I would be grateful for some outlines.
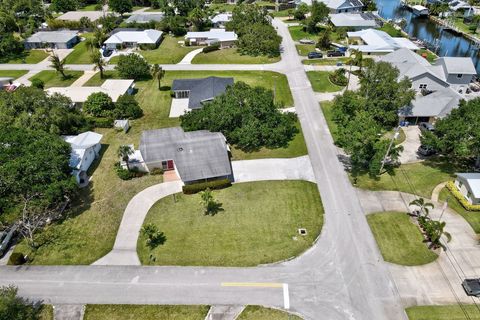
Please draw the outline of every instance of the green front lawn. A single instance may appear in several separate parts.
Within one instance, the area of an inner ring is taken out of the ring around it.
[[[207,7],[210,9],[215,12],[232,12],[236,5],[235,4],[219,3],[212,3]]]
[[[399,191],[418,195],[429,199],[435,186],[441,183],[452,179],[455,169],[450,163],[443,162],[439,160],[432,159],[420,163],[404,164],[399,167],[394,169],[392,173],[384,173],[377,179],[372,178],[367,174],[363,174],[357,177],[356,186],[360,188],[377,191],[382,190],[388,190]]]
[[[312,60],[308,59],[302,60],[302,63],[308,65],[333,65],[333,66],[337,65],[338,62],[342,62],[344,64],[350,59],[346,57],[335,57],[333,58],[311,59]]]
[[[424,239],[418,227],[412,222],[407,214],[402,212],[383,212],[368,215],[367,220],[385,261],[397,264],[409,266],[421,265],[429,263],[435,260],[439,256],[428,248],[423,241]]]
[[[60,74],[53,70],[44,70],[35,75],[28,80],[32,81],[34,79],[39,79],[43,81],[45,88],[54,87],[65,87],[69,86],[76,80],[83,75],[84,71],[73,71],[69,70],[65,71],[67,77],[63,78]]]
[[[297,44],[296,46],[298,54],[301,56],[307,56],[308,54],[309,53],[315,51],[315,45],[313,44]]]
[[[73,47],[73,51],[66,57],[66,64],[91,64],[91,52],[88,50],[86,45],[86,41],[81,41],[81,42],[77,44]],[[94,37],[92,33],[85,33],[81,35],[81,37],[86,38]]]
[[[280,61],[280,57],[256,56],[243,55],[238,52],[236,48],[229,48],[227,49],[222,49],[207,53],[201,53],[195,56],[192,63],[197,64],[265,64],[274,63]]]
[[[316,184],[304,181],[261,181],[263,182],[239,183],[225,189],[213,191],[215,199],[221,203],[224,210],[213,216],[204,214],[200,201],[200,194],[191,195],[177,194],[175,203],[172,197],[163,198],[153,206],[145,219],[145,223],[155,223],[165,235],[167,241],[151,251],[146,245],[144,236],[140,235],[137,245],[137,251],[142,264],[197,266],[252,266],[278,261],[299,255],[311,246],[321,230],[323,222],[323,209]],[[298,234],[298,228],[306,228],[308,233],[305,237]],[[155,261],[150,260],[151,256],[155,257]]]
[[[200,48],[196,46],[183,46],[178,43],[178,41],[182,41],[185,39],[183,37],[179,37],[165,36],[158,48],[153,50],[142,50],[138,52],[145,57],[147,61],[151,64],[175,64],[181,61],[184,56],[191,51]],[[116,60],[110,62],[114,64]],[[119,58],[114,57],[114,60]]]
[[[458,305],[446,305],[424,306],[418,306],[407,308],[406,312],[410,320],[462,320],[466,319],[475,320],[480,320],[480,313],[477,305],[468,305],[462,304],[462,308]],[[466,317],[465,312],[467,315]]]
[[[42,49],[36,49],[34,50],[27,50],[17,58],[4,62],[2,63],[15,64],[36,64],[46,59],[49,55],[49,54]]]
[[[309,80],[311,84],[314,91],[317,92],[336,92],[341,90],[345,87],[333,84],[329,79],[330,72],[324,71],[308,71],[307,74]]]
[[[301,320],[302,318],[295,315],[290,314],[286,312],[274,309],[257,306],[247,306],[236,320]]]
[[[0,77],[11,77],[15,79],[16,79],[28,73],[28,70],[0,70]]]
[[[377,30],[379,30],[383,31],[390,35],[392,37],[403,37],[403,35],[401,31],[396,29],[393,24],[389,23],[385,23],[382,27]]]
[[[291,36],[294,41],[298,41],[302,39],[310,39],[316,41],[318,40],[318,34],[311,34],[303,30],[303,26],[299,25],[301,26],[292,26],[288,27],[289,31]]]
[[[83,86],[100,86],[108,79],[119,79],[121,78],[115,70],[110,70],[108,71],[104,71],[103,76],[103,78],[100,77],[100,73],[98,72],[86,82]]]
[[[480,234],[480,212],[476,211],[469,211],[465,209],[451,192],[447,188],[443,188],[439,195],[439,200],[445,202],[448,198],[448,207],[450,208],[462,216],[471,226],[475,233]]]
[[[204,320],[209,310],[209,306],[181,305],[87,305],[85,311],[84,320],[168,320]]]

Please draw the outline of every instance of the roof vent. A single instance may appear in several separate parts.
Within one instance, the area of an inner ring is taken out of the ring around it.
[[[183,151],[183,147],[179,147],[177,150],[178,152],[182,152]]]

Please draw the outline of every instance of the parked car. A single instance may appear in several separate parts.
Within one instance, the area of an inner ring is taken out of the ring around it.
[[[430,146],[422,145],[419,146],[417,153],[423,156],[430,156],[436,153],[436,150]]]
[[[462,285],[467,295],[472,296],[480,297],[480,279],[476,278],[477,279],[465,279],[462,283]]]
[[[310,39],[302,39],[298,41],[300,42],[298,43],[303,44],[315,44],[315,41]]]
[[[433,125],[427,122],[420,122],[418,125],[420,130],[425,131],[433,131],[435,130]]]
[[[112,49],[104,49],[103,52],[103,57],[110,57],[112,55],[113,51]]]
[[[345,53],[337,50],[332,50],[327,52],[327,57],[336,57],[345,56]]]
[[[308,54],[308,59],[314,59],[323,58],[323,54],[319,52],[311,52],[309,53]]]

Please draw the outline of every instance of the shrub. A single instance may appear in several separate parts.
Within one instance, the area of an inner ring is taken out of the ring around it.
[[[205,53],[207,53],[219,50],[220,48],[220,44],[218,43],[214,43],[216,44],[213,44],[203,48],[202,52]]]
[[[133,96],[128,94],[123,94],[125,95],[120,96],[115,104],[115,108],[113,112],[114,117],[118,119],[135,119],[139,118],[143,115],[143,111],[136,100]]]
[[[480,211],[480,205],[474,205],[469,203],[460,192],[455,185],[453,181],[449,181],[446,185],[447,188],[460,203],[467,211]]]
[[[44,83],[41,79],[35,78],[34,77],[31,81],[31,85],[36,88],[40,89],[44,89]]]
[[[115,68],[118,72],[121,78],[138,80],[139,79],[145,79],[150,77],[150,67],[147,61],[141,56],[138,54],[132,53],[127,55],[121,55]]]
[[[83,111],[92,116],[97,117],[106,117],[110,116],[112,111],[115,107],[110,96],[105,93],[101,92],[95,92],[88,96],[87,100],[83,103]]]
[[[130,180],[135,176],[134,173],[133,173],[126,169],[122,168],[119,162],[116,162],[114,166],[118,177],[123,180]]]
[[[104,118],[91,117],[87,118],[88,122],[93,126],[99,128],[112,128],[113,126],[113,120],[109,118]]]
[[[347,77],[345,75],[345,69],[341,68],[334,71],[334,72],[329,75],[329,78],[330,82],[339,86],[346,86],[348,81]]]
[[[22,265],[26,263],[26,261],[25,257],[23,253],[15,252],[13,253],[12,253],[9,259],[9,264],[12,265]]]
[[[183,193],[186,194],[194,194],[207,189],[215,190],[218,189],[222,189],[231,186],[231,182],[229,179],[225,178],[225,179],[214,180],[206,182],[196,183],[188,185],[184,185],[182,188]]]
[[[141,44],[140,47],[141,50],[153,50],[157,48],[157,45],[155,44]]]
[[[164,170],[161,168],[155,168],[150,171],[150,175],[160,175],[164,173]]]

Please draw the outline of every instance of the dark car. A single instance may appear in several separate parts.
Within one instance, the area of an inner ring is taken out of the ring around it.
[[[465,279],[462,283],[462,285],[467,295],[472,296],[480,297],[480,279]]]
[[[433,131],[435,130],[433,125],[427,122],[420,122],[418,125],[420,129],[420,130],[425,131]]]
[[[436,150],[430,146],[423,145],[420,145],[419,149],[418,147],[418,154],[422,155],[423,156],[430,156],[436,153]]]
[[[323,54],[319,52],[311,52],[309,53],[308,54],[308,59],[314,59],[323,58]]]
[[[103,52],[103,56],[106,57],[110,57],[112,55],[113,51],[112,49],[104,49]]]
[[[328,51],[327,53],[327,57],[338,57],[346,55],[344,54],[346,53],[336,50],[331,50],[333,51]]]

